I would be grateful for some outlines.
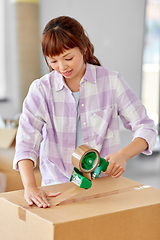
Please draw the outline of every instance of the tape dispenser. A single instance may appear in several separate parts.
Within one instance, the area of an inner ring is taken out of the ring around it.
[[[92,180],[96,178],[100,175],[101,171],[105,172],[109,164],[104,158],[100,157],[100,156],[99,152],[95,149],[92,149],[90,146],[86,145],[82,145],[78,147],[77,147],[73,153],[72,156],[72,163],[74,167],[70,178],[70,181],[74,183],[81,188],[88,189],[92,186]]]

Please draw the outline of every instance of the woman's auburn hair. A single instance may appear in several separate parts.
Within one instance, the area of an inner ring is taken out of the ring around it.
[[[78,47],[83,55],[84,61],[90,63],[94,65],[101,65],[99,61],[94,55],[94,47],[92,43],[91,43],[82,26],[78,21],[73,18],[66,16],[62,16],[55,18],[48,22],[43,31],[41,41],[42,49],[46,62],[49,67],[50,71],[54,71],[53,70],[49,65],[46,57],[50,57],[62,54],[65,50],[67,50],[71,49],[75,47]]]

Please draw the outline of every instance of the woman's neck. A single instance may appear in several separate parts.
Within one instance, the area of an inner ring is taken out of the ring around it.
[[[64,78],[65,82],[69,89],[73,92],[77,92],[79,91],[81,79],[82,79],[85,73],[86,69],[86,65],[85,62],[81,71],[78,75],[73,78]]]

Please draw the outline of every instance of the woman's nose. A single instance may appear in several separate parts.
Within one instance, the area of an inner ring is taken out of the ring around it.
[[[60,62],[59,65],[59,69],[62,73],[63,72],[67,69],[67,67],[66,63],[62,62]]]

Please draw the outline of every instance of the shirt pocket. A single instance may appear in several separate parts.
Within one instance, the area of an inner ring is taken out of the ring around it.
[[[104,139],[113,138],[113,132],[110,128],[110,122],[111,124],[113,113],[113,109],[115,109],[111,106],[99,111],[95,112],[92,113],[92,126],[94,134],[98,135],[98,139],[103,141]]]

